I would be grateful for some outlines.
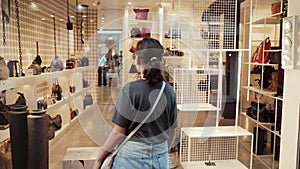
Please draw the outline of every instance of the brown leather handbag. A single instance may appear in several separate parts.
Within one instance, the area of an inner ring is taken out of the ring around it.
[[[61,100],[62,98],[62,89],[60,85],[59,84],[58,80],[56,80],[55,84],[54,82],[52,88],[52,92],[51,97],[56,99],[57,100]]]

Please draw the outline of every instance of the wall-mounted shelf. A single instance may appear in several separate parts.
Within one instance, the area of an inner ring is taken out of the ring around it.
[[[83,105],[83,101],[85,94],[93,90],[94,86],[93,84],[89,84],[89,86],[83,89],[83,74],[86,72],[96,70],[97,66],[87,66],[85,67],[79,67],[72,69],[66,69],[62,71],[53,72],[47,73],[43,73],[39,75],[35,75],[22,77],[11,77],[4,81],[0,85],[0,90],[7,90],[13,88],[17,91],[24,93],[27,102],[28,110],[37,109],[37,100],[39,100],[41,96],[37,93],[42,90],[38,90],[38,84],[46,82],[46,83],[50,83],[51,87],[53,78],[66,79],[66,80],[59,84],[61,85],[63,93],[62,93],[64,98],[52,105],[48,105],[46,111],[50,116],[54,116],[59,113],[62,117],[62,127],[57,133],[61,132],[67,128],[72,122],[70,112],[70,108],[79,110],[79,112],[84,112]],[[9,138],[9,128],[4,130],[0,130],[0,142],[8,138]],[[76,86],[76,92],[71,94],[70,91],[70,86]],[[47,84],[42,87],[50,88]],[[50,95],[51,93],[46,94]],[[46,96],[41,97],[45,98]]]

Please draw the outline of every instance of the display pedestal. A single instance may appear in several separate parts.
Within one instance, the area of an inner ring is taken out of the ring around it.
[[[63,162],[63,169],[75,169],[80,168],[85,169],[89,169],[93,168],[94,163],[98,154],[100,150],[100,148],[98,147],[71,147],[73,148],[68,148],[64,157]]]

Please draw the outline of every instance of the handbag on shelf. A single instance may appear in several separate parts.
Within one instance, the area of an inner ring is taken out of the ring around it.
[[[19,61],[15,60],[10,60],[9,62],[8,60],[7,66],[9,70],[9,77],[20,77],[19,67],[20,69]]]
[[[263,63],[267,63],[269,59],[269,52],[270,54],[269,50],[271,49],[271,42],[269,37],[268,37],[263,41],[262,41],[258,47],[257,47],[255,51],[252,55],[251,58],[252,62]]]
[[[255,81],[258,81],[259,86],[263,88],[264,89],[265,89],[269,88],[272,82],[272,73],[276,71],[275,70],[274,67],[270,66],[263,66],[263,71],[264,72],[260,73],[260,79],[256,79]]]
[[[149,113],[148,114],[138,126],[121,142],[113,152],[107,155],[103,161],[103,162],[100,169],[111,169],[113,164],[113,161],[116,155],[124,144],[136,133],[149,118],[152,114],[158,103],[164,90],[166,84],[163,82],[162,86],[158,95]]]
[[[6,63],[4,58],[2,57],[0,57],[0,80],[4,80],[8,79],[9,75],[9,70]]]
[[[66,62],[66,69],[72,69],[76,67],[76,59],[74,58],[69,58],[71,59],[67,59]]]
[[[57,100],[61,100],[62,98],[62,89],[60,85],[59,84],[58,80],[57,79],[55,83],[53,83],[51,97],[56,99]]]
[[[33,75],[38,75],[42,73],[42,69],[41,66],[42,60],[40,56],[41,55],[37,55],[34,59],[31,64],[28,68],[29,69],[33,69]]]
[[[141,32],[139,28],[135,27],[134,26],[131,30],[131,38],[134,38],[141,37]]]
[[[85,56],[81,58],[81,65],[84,66],[89,66],[89,61],[88,57],[85,57]]]
[[[60,128],[61,130],[62,122],[62,118],[60,114],[58,114],[54,117],[50,117],[52,116],[48,115],[49,120],[48,121],[49,124],[48,129],[48,140],[50,140],[55,137],[55,131],[59,130]]]
[[[27,108],[26,99],[24,95],[24,93],[18,92],[16,93],[19,95],[17,99],[14,104],[8,105],[7,105],[10,110],[11,107],[20,106],[26,106]]]
[[[136,15],[135,19],[140,20],[147,20],[148,16],[149,9],[133,9]]]
[[[143,27],[141,33],[140,32],[140,37],[145,38],[150,37],[151,36],[151,32],[149,28],[147,28]]]
[[[84,108],[86,108],[86,106],[94,104],[93,103],[93,98],[91,94],[86,94],[84,100]]]
[[[52,72],[58,71],[62,71],[64,68],[64,64],[63,60],[61,56],[56,55],[54,59],[51,61],[51,65],[50,65]]]
[[[0,130],[8,128],[9,125],[9,121],[8,117],[9,117],[8,111],[8,107],[1,101],[0,102]]]

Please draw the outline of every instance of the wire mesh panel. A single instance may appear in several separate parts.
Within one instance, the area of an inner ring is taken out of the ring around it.
[[[246,169],[247,167],[245,166],[247,159],[242,162],[240,162],[238,157],[239,151],[238,147],[239,141],[242,138],[240,137],[253,139],[252,134],[246,130],[240,127],[232,126],[223,126],[219,127],[185,127],[181,128],[180,147],[180,157],[179,155],[180,162],[183,168],[194,169],[202,168],[229,169]],[[252,147],[249,153],[249,164],[251,169],[252,159]],[[253,145],[251,142],[251,147]]]
[[[204,43],[208,43],[208,49],[233,49],[235,46],[236,22],[235,20],[237,11],[236,8],[236,0],[193,0],[193,12],[194,24],[199,25],[200,30],[200,34],[202,38],[201,41],[198,41],[199,45]]]
[[[211,99],[211,77],[213,77],[218,74],[218,70],[216,69],[195,69],[179,68],[175,68],[174,71],[174,85],[175,91],[177,95],[177,104],[183,106],[189,107],[193,107],[195,109],[199,108],[200,109],[210,109],[215,105],[216,107],[216,100],[214,100],[214,105]],[[214,85],[218,83],[218,79],[214,79]]]
[[[183,134],[182,139],[182,144],[181,153],[182,153],[180,157],[181,162],[205,161],[212,160],[229,160],[236,159],[237,145],[237,137],[209,137],[189,138],[187,135]]]

